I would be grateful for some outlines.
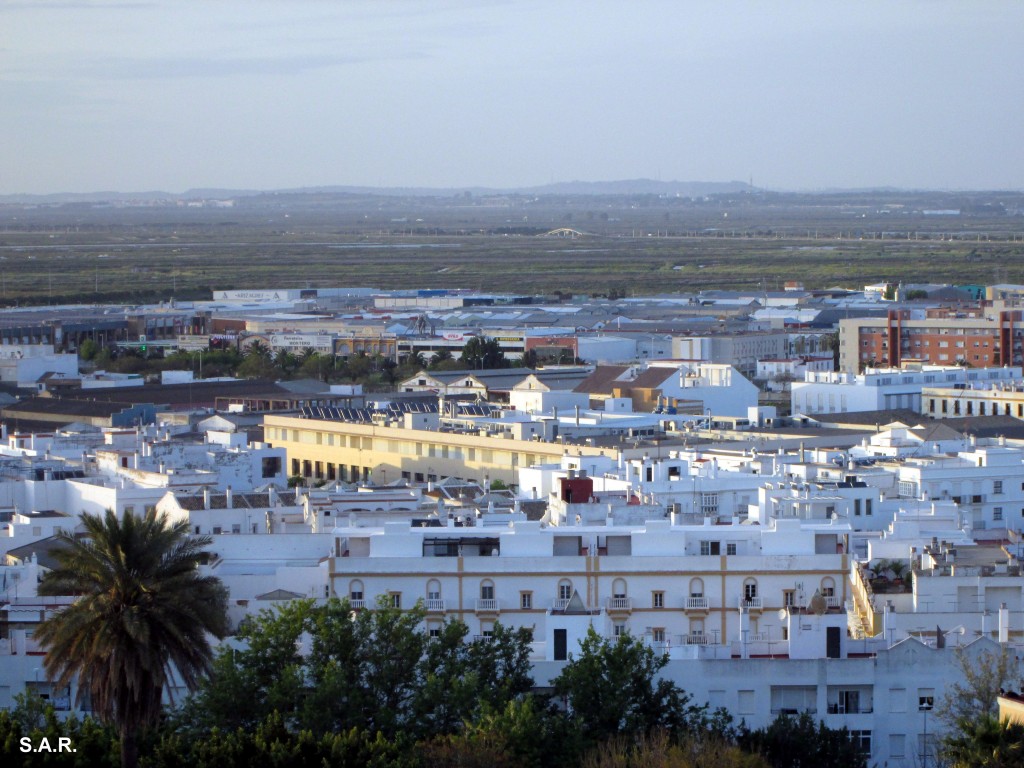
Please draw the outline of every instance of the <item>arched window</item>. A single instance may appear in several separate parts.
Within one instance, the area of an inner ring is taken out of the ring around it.
[[[753,577],[745,579],[743,587],[743,596],[745,601],[751,601],[757,598],[758,592],[757,581]]]
[[[427,582],[426,594],[427,600],[437,600],[441,599],[441,587],[440,582],[436,579],[432,579]]]
[[[829,577],[826,577],[821,580],[820,591],[821,595],[825,597],[835,597],[835,582],[833,578]]]
[[[567,579],[561,579],[558,585],[558,598],[561,600],[569,600],[572,595],[573,589],[571,580]]]
[[[616,578],[613,583],[612,594],[614,598],[625,598],[627,595],[627,585],[625,580],[620,578]]]
[[[495,600],[495,589],[493,581],[489,579],[484,579],[480,585],[480,598],[483,600]]]
[[[700,598],[704,597],[704,584],[702,578],[693,578],[690,580],[689,591],[689,597]]]
[[[349,598],[351,603],[356,604],[362,604],[364,597],[364,588],[361,580],[351,580],[349,588]]]

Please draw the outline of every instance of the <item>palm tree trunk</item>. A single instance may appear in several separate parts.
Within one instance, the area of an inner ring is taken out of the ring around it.
[[[137,736],[137,730],[129,726],[123,726],[121,729],[120,749],[121,757],[121,768],[137,768],[139,755]]]

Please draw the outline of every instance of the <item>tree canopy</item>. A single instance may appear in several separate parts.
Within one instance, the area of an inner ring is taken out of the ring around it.
[[[467,342],[463,348],[460,360],[465,367],[472,369],[495,369],[508,367],[508,363],[497,339],[478,336],[474,336]]]

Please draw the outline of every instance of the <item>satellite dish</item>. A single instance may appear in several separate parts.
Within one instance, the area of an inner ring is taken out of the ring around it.
[[[786,621],[788,617],[788,612],[786,608],[780,608],[777,613],[777,615],[780,621]]]

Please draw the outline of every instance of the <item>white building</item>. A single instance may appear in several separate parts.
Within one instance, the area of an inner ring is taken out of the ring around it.
[[[988,386],[1021,383],[1022,371],[1020,367],[973,369],[955,366],[922,366],[918,369],[868,369],[862,374],[843,372],[806,372],[804,381],[791,384],[791,412],[795,414],[833,413],[882,410],[903,408],[921,412],[923,388],[927,386],[964,387],[983,382]]]

